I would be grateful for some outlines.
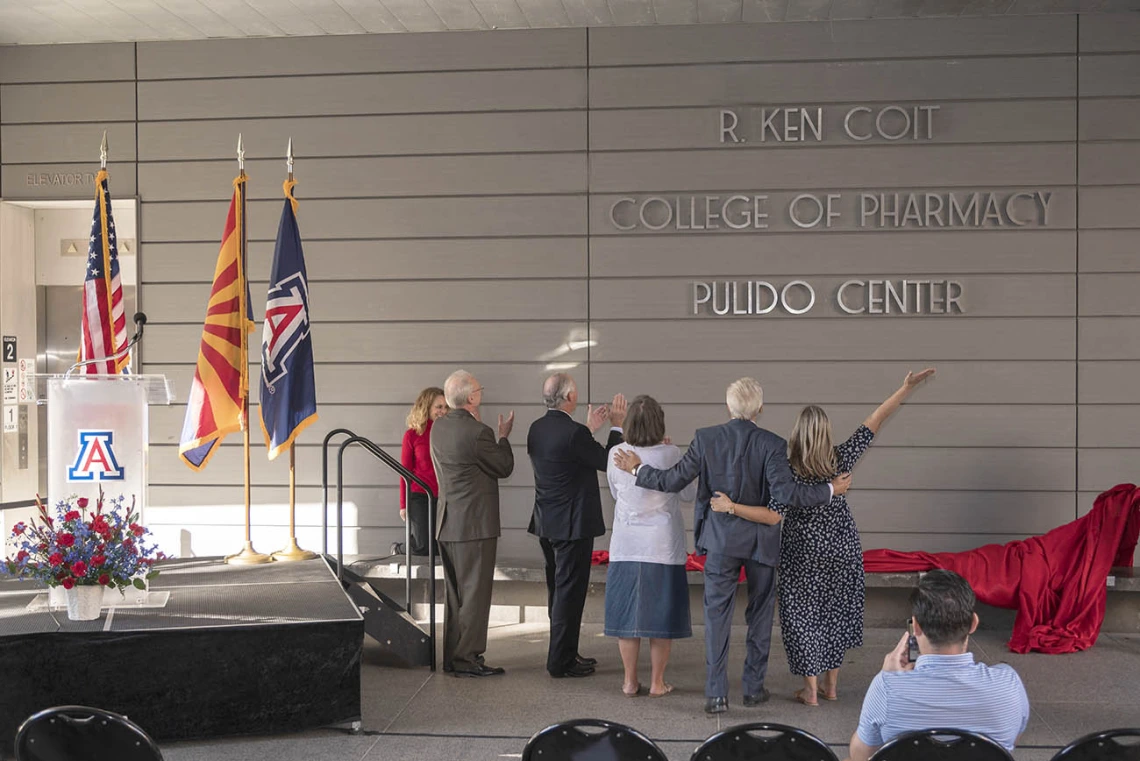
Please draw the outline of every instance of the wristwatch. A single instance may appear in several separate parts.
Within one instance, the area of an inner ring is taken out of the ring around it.
[[[639,470],[643,463],[638,463],[638,464],[634,466],[634,468],[630,471],[632,475],[636,476]]]
[[[728,510],[728,514],[733,515],[735,515],[736,504],[734,502],[730,502],[730,505]]]

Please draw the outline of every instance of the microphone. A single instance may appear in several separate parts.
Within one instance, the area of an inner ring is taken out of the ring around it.
[[[148,319],[146,314],[140,311],[135,313],[133,317],[133,321],[136,327],[136,336],[131,340],[132,345],[138,342],[142,336]]]

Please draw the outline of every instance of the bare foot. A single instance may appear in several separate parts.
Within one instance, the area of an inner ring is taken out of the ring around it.
[[[651,688],[649,692],[649,696],[655,698],[663,697],[671,693],[674,689],[673,685],[666,683],[662,683],[662,689],[658,691]]]
[[[641,687],[640,683],[634,683],[632,684],[624,684],[622,690],[623,694],[627,697],[638,697],[641,693]]]
[[[822,687],[818,689],[818,695],[824,699],[830,701],[837,701],[838,699],[837,692],[830,692],[826,691],[826,689]]]
[[[807,706],[818,707],[818,702],[816,699],[808,700],[806,696],[806,688],[795,691],[792,699]]]

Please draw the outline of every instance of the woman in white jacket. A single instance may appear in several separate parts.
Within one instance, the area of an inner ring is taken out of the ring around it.
[[[695,481],[677,495],[638,488],[635,477],[615,465],[613,449],[606,472],[615,504],[605,599],[605,635],[617,637],[625,673],[622,693],[633,698],[642,692],[636,669],[642,637],[650,638],[651,679],[648,695],[661,698],[674,688],[663,680],[673,639],[691,637],[688,581],[685,566],[687,554],[681,504],[693,502],[697,490]],[[642,394],[630,403],[624,426],[625,449],[632,449],[644,464],[668,470],[682,458],[679,448],[666,442],[664,412],[654,398]]]

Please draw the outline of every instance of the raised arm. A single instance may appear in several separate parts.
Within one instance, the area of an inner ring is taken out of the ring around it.
[[[496,442],[489,427],[483,426],[477,437],[475,445],[476,460],[480,469],[494,478],[501,479],[509,477],[513,471],[514,464],[513,451],[509,442],[506,437],[509,433],[509,428],[503,434],[503,426],[500,422],[500,439]]]
[[[710,501],[710,506],[713,511],[731,514],[752,522],[768,525],[775,525],[783,519],[781,515],[763,506],[749,506],[733,502],[728,496],[717,490]]]
[[[935,374],[935,368],[928,368],[918,373],[908,372],[902,385],[875,410],[863,423],[873,433],[877,434],[881,426],[901,405],[922,382]]]

